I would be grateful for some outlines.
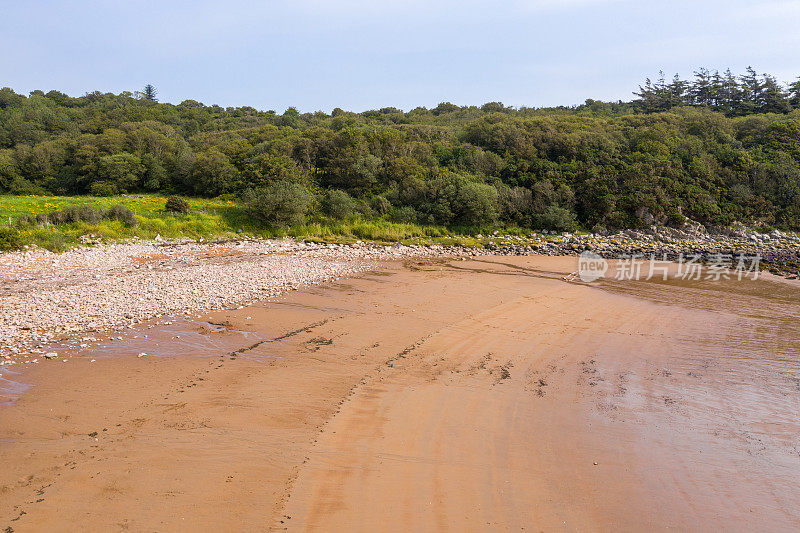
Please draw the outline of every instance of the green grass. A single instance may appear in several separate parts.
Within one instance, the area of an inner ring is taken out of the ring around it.
[[[334,221],[321,219],[311,223],[290,228],[285,234],[297,238],[304,238],[311,241],[349,243],[357,241],[368,241],[380,243],[408,243],[415,239],[436,238],[450,234],[445,228],[434,226],[422,226],[414,224],[395,223],[384,220],[366,221],[362,220],[346,221]]]
[[[490,236],[478,239],[469,236],[481,233],[490,234],[496,228],[450,228],[391,222],[383,219],[338,221],[315,215],[305,224],[283,229],[267,229],[256,226],[239,205],[232,201],[219,199],[188,199],[192,211],[185,215],[166,212],[164,208],[166,197],[155,195],[141,195],[106,197],[79,196],[75,197],[51,196],[0,196],[0,227],[11,227],[23,245],[34,245],[54,251],[63,251],[80,244],[82,236],[93,235],[105,240],[123,240],[133,238],[152,239],[159,235],[166,239],[186,237],[196,239],[203,238],[207,240],[241,237],[277,238],[286,236],[313,241],[348,244],[359,240],[384,244],[428,244],[481,246],[491,241]],[[36,225],[22,225],[14,221],[24,215],[34,215],[53,212],[68,206],[81,204],[89,205],[99,209],[107,209],[113,205],[122,204],[134,212],[139,223],[134,226],[126,226],[115,220],[104,220],[96,224],[78,223],[42,226]],[[513,228],[501,229],[503,234],[525,234],[524,230]]]
[[[154,195],[139,195],[104,197],[80,196],[37,196],[33,195],[17,196],[0,195],[0,217],[7,222],[9,217],[14,218],[24,214],[33,215],[55,211],[71,205],[78,205],[83,204],[105,209],[117,204],[121,204],[131,209],[138,215],[147,217],[162,216],[166,197]],[[236,206],[233,202],[224,202],[216,200],[202,200],[190,199],[189,202],[193,209],[218,210]]]
[[[18,229],[19,239],[23,244],[33,244],[54,251],[62,251],[79,244],[81,236],[92,235],[108,240],[121,240],[136,237],[148,240],[160,235],[164,238],[190,237],[211,239],[232,236],[244,231],[244,224],[232,225],[232,220],[237,218],[230,213],[242,210],[233,202],[215,199],[188,199],[193,212],[185,215],[168,213],[163,209],[167,198],[154,195],[103,197],[80,196],[76,197],[28,196],[0,196],[0,225]],[[100,209],[107,209],[113,205],[122,204],[136,213],[138,224],[134,226],[126,226],[115,220],[105,220],[96,224],[78,223],[43,226],[35,225],[20,225],[14,222],[23,215],[34,215],[53,212],[68,206],[82,204]]]

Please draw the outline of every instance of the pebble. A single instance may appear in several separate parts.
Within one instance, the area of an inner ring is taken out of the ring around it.
[[[349,246],[280,240],[240,240],[232,242],[172,241],[139,241],[80,247],[58,254],[36,248],[18,252],[0,253],[0,268],[6,281],[0,289],[0,355],[8,365],[28,361],[35,349],[82,334],[133,328],[139,322],[162,316],[191,315],[201,310],[236,308],[308,285],[329,281],[375,268],[376,261],[413,257],[455,257],[462,259],[479,255],[577,255],[589,249],[608,259],[635,254],[674,257],[695,252],[707,258],[716,253],[761,254],[763,266],[776,273],[796,277],[800,274],[800,238],[794,234],[774,231],[766,235],[738,226],[710,231],[697,224],[688,224],[683,229],[651,228],[647,231],[626,231],[610,235],[539,234],[516,236],[495,235],[477,247],[425,245],[421,244],[380,246],[359,242]],[[44,359],[57,359],[58,353],[47,352]],[[97,339],[88,335],[84,341]]]

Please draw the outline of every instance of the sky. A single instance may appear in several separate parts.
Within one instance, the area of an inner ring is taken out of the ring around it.
[[[499,101],[519,108],[581,104],[585,99],[628,100],[646,77],[656,78],[659,70],[688,77],[700,67],[741,72],[749,65],[789,82],[800,75],[800,0],[659,0],[498,0],[493,2],[472,0],[322,0],[228,1],[0,0],[0,84],[22,93],[55,89],[74,96],[97,90],[107,92],[136,91],[151,82],[159,91],[159,100],[175,103],[188,99],[224,106],[246,106],[281,112],[292,105],[302,112],[340,108],[356,111],[392,106],[407,110],[448,101],[464,106]]]

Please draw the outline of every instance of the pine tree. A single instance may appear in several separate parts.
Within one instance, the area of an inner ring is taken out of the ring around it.
[[[690,104],[690,98],[688,94],[688,90],[689,86],[688,82],[681,80],[678,74],[675,74],[672,81],[668,87],[668,109]]]
[[[764,74],[761,83],[762,90],[761,95],[762,104],[759,111],[766,113],[778,113],[785,114],[792,110],[789,101],[789,93],[772,75]]]
[[[678,106],[701,106],[725,113],[728,116],[742,116],[758,113],[788,113],[794,108],[800,108],[800,79],[788,85],[779,82],[775,77],[768,74],[759,75],[754,68],[748,67],[745,74],[737,77],[728,69],[722,74],[718,71],[712,72],[705,68],[701,68],[694,72],[694,78],[691,82],[682,80],[676,73],[671,82],[666,81],[664,73],[660,70],[658,79],[654,82],[648,77],[635,94],[640,98],[634,102],[640,111],[647,113],[667,111]]]
[[[644,86],[639,85],[639,92],[632,93],[640,98],[636,102],[637,106],[645,113],[651,113],[657,111],[657,108],[655,92],[652,82],[650,78],[646,78]]]
[[[151,84],[147,84],[144,88],[142,93],[144,98],[152,102],[158,102],[157,97],[158,90]]]
[[[706,68],[702,68],[694,72],[695,80],[691,86],[689,91],[691,103],[698,106],[710,107],[714,104],[712,78],[710,73]]]
[[[711,78],[711,97],[713,110],[722,111],[724,90],[724,79],[719,71],[715,71]]]
[[[658,112],[667,111],[670,107],[670,92],[666,82],[664,71],[659,71],[659,77],[654,85],[655,105],[655,110]]]
[[[795,108],[800,108],[800,77],[799,79],[793,83],[789,85],[790,97],[789,95],[790,100],[790,104]]]
[[[721,89],[719,106],[722,111],[728,115],[736,115],[740,113],[743,97],[742,90],[736,77],[729,68],[725,72],[722,82],[722,89]]]
[[[756,71],[751,67],[747,67],[747,73],[740,77],[741,83],[742,100],[739,109],[739,113],[743,115],[757,113],[763,107],[764,103],[762,97],[762,83]]]
[[[658,80],[654,83],[648,77],[645,82],[645,85],[639,87],[639,93],[633,93],[641,98],[636,102],[645,113],[661,112],[666,111],[678,104],[674,104],[673,87],[667,84],[663,71],[660,71]]]

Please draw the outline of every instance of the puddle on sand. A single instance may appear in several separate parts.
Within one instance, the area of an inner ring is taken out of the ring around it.
[[[0,376],[0,406],[5,405],[13,404],[24,392],[30,388],[30,385],[10,378],[15,378],[20,374],[4,366],[2,378]]]
[[[236,357],[261,362],[277,358],[268,351],[263,349],[263,345],[282,342],[261,336],[255,332],[231,329],[225,325],[196,320],[178,318],[167,324],[142,324],[132,329],[118,330],[69,339],[43,348],[43,353],[54,352],[58,354],[56,361],[45,361],[42,354],[31,355],[31,360],[38,359],[38,363],[18,365],[14,371],[8,366],[3,367],[0,379],[0,405],[11,405],[32,386],[24,381],[24,369],[31,364],[55,364],[64,359],[103,359],[117,357],[138,357],[143,353],[147,357],[216,357],[234,354]],[[262,349],[250,350],[257,346]],[[94,339],[86,342],[88,338]]]
[[[179,320],[169,325],[159,325],[151,329],[132,330],[126,335],[120,335],[122,339],[103,339],[94,346],[76,349],[70,353],[73,358],[101,358],[127,356],[137,356],[143,353],[150,357],[171,357],[178,356],[211,357],[226,355],[260,343],[279,342],[266,339],[254,332],[230,329],[224,325],[194,320]],[[274,357],[261,351],[256,355],[245,350],[236,356],[259,361],[267,360]]]

